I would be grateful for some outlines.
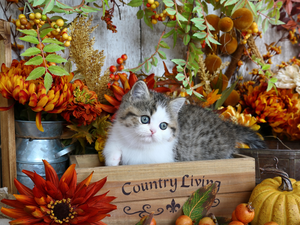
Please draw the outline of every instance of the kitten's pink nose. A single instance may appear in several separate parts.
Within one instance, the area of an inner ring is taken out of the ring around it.
[[[154,135],[152,134],[156,133],[156,130],[154,129],[150,129],[151,134]]]

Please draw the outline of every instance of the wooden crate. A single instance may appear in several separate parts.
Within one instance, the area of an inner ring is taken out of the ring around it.
[[[79,182],[86,178],[93,171],[92,183],[106,176],[108,177],[107,182],[99,194],[110,190],[109,195],[118,197],[112,202],[117,205],[117,209],[111,213],[111,217],[107,217],[103,221],[110,225],[119,224],[134,224],[138,222],[141,217],[154,211],[155,218],[158,224],[162,225],[173,224],[178,216],[182,214],[182,206],[192,192],[209,183],[214,182],[218,184],[218,193],[215,201],[210,211],[214,213],[218,216],[224,216],[231,217],[232,210],[240,203],[248,201],[252,190],[255,186],[255,162],[254,158],[241,155],[237,155],[232,159],[214,160],[187,162],[182,162],[159,164],[137,165],[110,167],[100,165],[97,155],[71,155],[70,160],[71,164],[76,164],[76,169]]]

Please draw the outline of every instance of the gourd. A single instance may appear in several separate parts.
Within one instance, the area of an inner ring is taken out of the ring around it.
[[[288,174],[285,172],[276,168],[259,168],[264,173],[272,173],[278,176],[274,178],[269,178],[264,180],[254,188],[250,197],[250,203],[251,201],[255,211],[255,216],[250,225],[263,225],[268,222],[272,221],[276,222],[281,225],[300,225],[300,181],[296,181],[295,179],[289,178]]]

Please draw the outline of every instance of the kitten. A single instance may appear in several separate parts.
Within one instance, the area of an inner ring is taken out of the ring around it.
[[[137,81],[130,91],[123,98],[119,110],[117,111],[116,118],[111,129],[103,152],[107,166],[116,166],[120,164],[126,165],[156,163],[165,163],[177,161],[187,161],[231,158],[235,150],[235,146],[237,142],[248,144],[252,148],[265,148],[265,143],[260,139],[256,133],[249,128],[234,124],[228,121],[224,121],[217,115],[211,111],[198,106],[185,104],[185,98],[177,98],[172,100],[166,95],[148,89],[144,81]]]

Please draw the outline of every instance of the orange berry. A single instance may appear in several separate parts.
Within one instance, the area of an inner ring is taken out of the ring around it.
[[[244,223],[249,223],[253,220],[255,213],[253,208],[252,207],[251,203],[240,203],[235,209],[235,213],[238,220]],[[232,94],[235,95],[235,98],[239,98],[239,94],[234,90],[232,90],[236,92],[232,92],[230,95]],[[234,106],[233,104],[232,106]]]
[[[239,221],[232,221],[227,225],[243,225],[245,224]]]
[[[215,225],[215,222],[211,219],[213,218],[207,217],[203,217],[199,222],[199,224],[197,225]]]
[[[182,215],[178,217],[176,221],[175,225],[192,225],[193,223],[192,219],[188,216],[184,215]]]

